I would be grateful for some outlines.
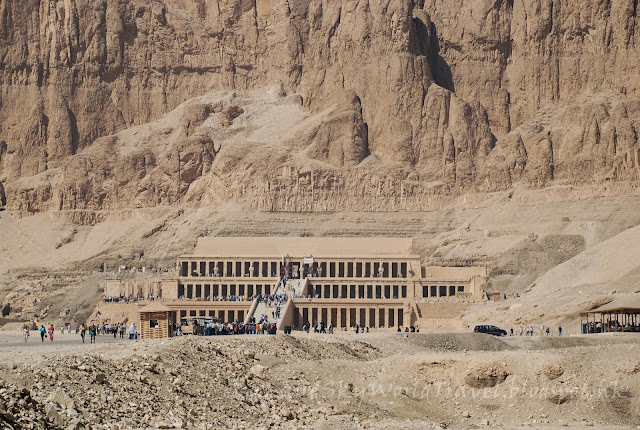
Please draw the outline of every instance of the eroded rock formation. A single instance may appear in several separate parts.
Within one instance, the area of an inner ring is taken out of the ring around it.
[[[495,1],[389,0],[332,1],[326,0],[227,0],[99,1],[77,0],[50,2],[30,0],[25,4],[2,0],[0,4],[0,194],[9,209],[36,211],[55,209],[105,209],[185,203],[197,205],[230,202],[261,210],[384,210],[440,208],[458,196],[506,190],[518,185],[533,189],[558,185],[579,187],[612,182],[634,189],[640,176],[637,123],[640,119],[638,52],[636,45],[637,9],[633,3],[592,0]]]

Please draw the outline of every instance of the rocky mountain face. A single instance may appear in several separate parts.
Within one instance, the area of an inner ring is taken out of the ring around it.
[[[248,209],[302,211],[423,209],[445,207],[461,195],[465,205],[483,204],[488,193],[515,188],[595,187],[597,193],[635,190],[640,176],[638,133],[640,110],[636,1],[576,0],[209,0],[107,0],[24,1],[0,0],[0,205],[19,211],[122,208],[180,204],[200,205],[234,203]]]

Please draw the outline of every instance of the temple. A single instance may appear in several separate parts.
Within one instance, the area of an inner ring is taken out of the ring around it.
[[[270,313],[258,297],[266,295],[285,295],[289,298],[277,321],[279,327],[290,326],[298,328],[316,321],[341,329],[352,327],[394,328],[418,324],[423,315],[424,303],[442,303],[475,301],[482,297],[481,285],[486,281],[486,269],[482,267],[436,267],[422,266],[420,256],[412,253],[413,241],[405,238],[295,237],[201,237],[198,241],[193,254],[180,256],[176,264],[177,278],[149,283],[145,290],[173,310],[173,322],[188,317],[213,317],[222,321],[248,321],[251,317]],[[107,283],[107,295],[122,295],[123,282]]]

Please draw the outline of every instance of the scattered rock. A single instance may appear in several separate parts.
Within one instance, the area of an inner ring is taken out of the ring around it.
[[[280,412],[280,416],[288,420],[292,420],[294,417],[294,416],[291,410],[287,408],[283,408]]]
[[[64,420],[60,414],[59,413],[56,405],[52,403],[52,404],[49,405],[46,417],[48,421],[60,427],[64,425]]]
[[[571,398],[570,394],[566,393],[553,393],[546,399],[552,403],[558,405],[563,404],[568,402]]]
[[[492,387],[503,382],[509,374],[501,365],[493,364],[485,364],[470,370],[465,377],[465,383],[474,388],[483,388]]]
[[[231,105],[226,108],[220,113],[219,120],[220,124],[224,127],[228,127],[232,124],[234,119],[244,113],[244,109],[240,107],[235,105]]]
[[[563,375],[564,371],[564,367],[563,366],[559,364],[554,364],[556,365],[547,365],[543,366],[542,371],[545,376],[550,380],[554,380]]]
[[[75,407],[75,402],[71,398],[65,391],[63,388],[57,388],[55,392],[48,397],[46,401],[55,403],[63,409],[70,409]]]
[[[259,364],[256,364],[250,368],[250,372],[257,377],[262,379],[266,376],[265,373],[267,369],[267,367]]]
[[[102,384],[105,383],[106,379],[106,375],[103,373],[96,373],[94,377],[94,380],[98,383]]]

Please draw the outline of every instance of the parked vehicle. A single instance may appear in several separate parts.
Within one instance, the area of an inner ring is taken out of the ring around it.
[[[474,327],[474,332],[478,333],[482,333],[489,334],[497,336],[507,336],[507,331],[503,330],[498,327],[491,325],[478,325]]]
[[[205,329],[213,323],[218,321],[217,318],[209,317],[181,317],[181,331],[183,335],[191,334],[198,335],[205,335]]]

